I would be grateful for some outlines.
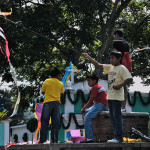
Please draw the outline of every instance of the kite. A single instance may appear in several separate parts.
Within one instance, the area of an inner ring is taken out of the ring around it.
[[[147,50],[150,50],[150,47],[146,47],[141,49],[135,50],[133,51],[136,52]]]
[[[0,10],[0,16],[5,16],[5,17],[12,14],[12,7],[10,12],[1,12]]]
[[[35,112],[34,113],[35,117],[38,121],[38,125],[34,138],[33,142],[34,141],[35,141],[38,134],[39,132],[38,142],[40,139],[40,134],[41,122],[41,118],[43,106],[43,102],[39,102],[41,103],[37,103],[35,106]],[[51,124],[51,120],[50,118],[49,124]]]
[[[2,47],[0,45],[0,49],[3,54],[7,56],[4,57],[7,57],[8,62],[9,60],[10,54],[8,46],[8,42],[4,33],[3,29],[0,27],[0,36],[5,40],[6,46],[5,45],[6,52],[3,52]]]
[[[4,52],[2,48],[0,44],[0,49],[3,55],[4,54],[6,58],[7,56],[7,61],[9,62],[10,70],[11,75],[12,73],[12,77],[15,83],[18,90],[18,97],[12,114],[10,117],[14,116],[18,111],[18,107],[20,102],[20,94],[21,96],[19,89],[18,84],[17,86],[17,81],[15,69],[11,63],[10,58],[9,60],[10,54],[9,47],[8,46],[8,42],[4,33],[3,29],[0,27],[0,36],[4,39],[6,44],[5,49],[5,50]]]
[[[35,117],[38,121],[38,125],[34,138],[33,142],[34,141],[35,141],[36,138],[38,133],[39,133],[39,135],[38,142],[40,139],[40,135],[41,121],[41,117],[43,106],[43,102],[39,103],[38,102],[35,106],[35,114],[34,112]]]
[[[69,79],[71,75],[69,70],[72,68],[77,72],[80,72],[73,64],[70,60],[70,64],[69,62],[70,66],[65,68],[65,73],[62,79],[62,83],[65,85]]]

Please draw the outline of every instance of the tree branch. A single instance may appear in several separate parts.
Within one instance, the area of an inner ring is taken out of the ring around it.
[[[139,70],[132,73],[132,77],[133,76],[141,75],[143,73],[150,74],[150,68],[146,68],[148,69]]]
[[[112,28],[114,26],[115,22],[117,19],[118,17],[119,19],[120,14],[123,10],[123,9],[127,7],[128,5],[132,0],[127,0],[123,2],[122,2],[120,6],[119,6],[117,10],[115,10],[116,8],[116,6],[114,6],[114,9],[112,14],[111,17],[109,24],[110,24],[110,28]],[[114,3],[117,4],[117,3],[118,2]]]
[[[39,1],[36,3],[31,0],[26,1],[24,0],[25,5],[29,3],[36,5],[41,5]]]

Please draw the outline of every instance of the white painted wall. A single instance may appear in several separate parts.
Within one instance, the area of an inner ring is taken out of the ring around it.
[[[89,87],[87,81],[83,81],[85,82],[81,82],[72,84],[71,85],[72,90],[77,91],[78,89],[82,89],[83,91],[88,92],[90,91],[91,87]],[[108,89],[108,81],[106,80],[99,80],[99,82],[98,83],[105,88],[106,92]],[[65,89],[67,89],[67,85],[66,84]]]
[[[27,133],[28,137],[28,141],[32,141],[32,134],[28,129],[27,131],[26,124],[23,125],[13,126],[11,127],[12,131],[12,141],[10,142],[14,142],[14,139],[13,138],[16,133],[18,136],[18,142],[23,142],[22,136],[23,138],[24,133]],[[33,139],[35,135],[35,131],[33,134]]]

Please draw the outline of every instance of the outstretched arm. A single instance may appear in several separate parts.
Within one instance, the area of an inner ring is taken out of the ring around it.
[[[92,58],[86,53],[82,53],[82,57],[83,56],[88,59],[91,63],[97,67],[101,68],[102,69],[103,69],[103,65],[98,62]]]

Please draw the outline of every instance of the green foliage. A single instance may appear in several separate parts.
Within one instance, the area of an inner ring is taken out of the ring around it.
[[[10,116],[11,115],[13,110],[12,105],[13,104],[11,94],[9,91],[6,91],[0,90],[0,107],[2,103],[4,107],[4,111],[0,113],[0,118],[5,116],[6,117]]]
[[[150,7],[150,3],[149,3],[145,0],[146,1],[142,1],[136,2],[134,1],[130,3],[130,4],[125,11],[123,11],[117,23],[116,22],[117,27],[122,28],[124,29],[125,35],[125,40],[126,38],[129,42],[130,46],[130,52],[132,53],[132,57],[133,75],[135,76],[139,76],[143,79],[143,83],[149,85],[150,83],[150,75],[149,77],[150,71],[150,50],[148,49],[145,50],[140,52],[134,52],[134,50],[141,49],[141,48],[150,47],[150,13],[149,15]]]
[[[4,29],[9,45],[11,55],[10,58],[13,65],[16,68],[19,81],[28,81],[28,85],[20,85],[21,97],[21,101],[19,110],[22,111],[28,108],[32,98],[39,96],[39,91],[44,80],[49,77],[50,69],[55,66],[59,67],[64,72],[65,67],[72,61],[76,67],[83,58],[80,57],[82,52],[87,52],[98,61],[102,63],[109,63],[109,53],[112,48],[112,37],[114,29],[121,28],[124,30],[125,36],[131,47],[131,52],[138,48],[142,48],[150,44],[150,24],[148,11],[150,11],[150,4],[146,1],[133,1],[129,0],[121,1],[121,3],[117,0],[115,4],[110,0],[68,0],[70,1],[62,0],[39,0],[40,3],[35,4],[32,0],[32,5],[27,5],[28,0],[21,1],[19,0],[12,0],[6,3],[6,1],[2,0],[0,3],[0,8],[6,11],[9,11],[11,7],[13,11],[12,15],[7,17],[7,18],[13,21],[6,21],[4,17],[0,17],[0,26]],[[137,53],[132,56],[133,64],[133,75],[140,75],[143,79],[149,76],[150,71],[142,73],[140,71],[144,69],[149,70],[149,58],[150,56],[148,52],[144,50],[144,53]],[[4,81],[13,81],[9,72],[9,66],[3,54],[0,53],[1,65],[0,63],[1,68],[0,73]],[[0,44],[4,46],[4,41],[0,36]],[[101,77],[100,71],[96,68],[95,72]],[[87,73],[87,69],[84,65],[83,69],[86,71],[82,73]],[[15,87],[13,89],[14,95],[17,95]],[[144,82],[149,84],[149,79]]]
[[[5,117],[7,115],[8,111],[3,111],[5,112],[0,112],[0,120],[4,118],[2,117]]]

